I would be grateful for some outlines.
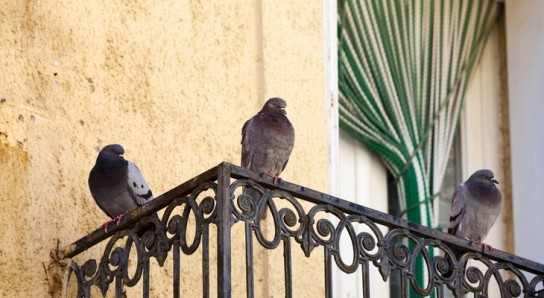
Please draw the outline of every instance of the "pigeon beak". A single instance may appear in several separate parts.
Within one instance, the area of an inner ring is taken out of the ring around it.
[[[495,184],[499,184],[499,182],[495,179],[491,179],[491,183],[492,182]]]

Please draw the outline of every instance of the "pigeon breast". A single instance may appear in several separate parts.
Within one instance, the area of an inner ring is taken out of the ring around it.
[[[285,115],[281,114],[277,115],[270,115],[262,113],[257,115],[244,124],[245,131],[243,139],[243,147],[247,150],[244,150],[246,155],[242,165],[243,166],[259,173],[266,173],[273,176],[278,176],[284,169],[288,161],[294,145],[294,131],[293,127]]]
[[[484,169],[476,172],[466,181],[458,186],[452,198],[451,215],[448,233],[474,241],[483,241],[494,224],[500,213],[502,206],[502,196],[500,191],[496,186],[497,181],[493,179],[493,173],[489,170]]]

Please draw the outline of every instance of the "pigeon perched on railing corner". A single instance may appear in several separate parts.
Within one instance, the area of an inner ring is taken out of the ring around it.
[[[242,167],[249,169],[260,174],[271,176],[275,180],[282,180],[279,176],[286,166],[293,148],[295,135],[293,126],[287,117],[285,109],[286,105],[285,99],[277,98],[270,98],[259,112],[245,123],[242,130],[242,143],[241,163]],[[252,189],[246,189],[244,193],[252,197],[255,201],[259,200],[260,194],[256,191]],[[264,213],[263,218],[265,217],[266,213]]]

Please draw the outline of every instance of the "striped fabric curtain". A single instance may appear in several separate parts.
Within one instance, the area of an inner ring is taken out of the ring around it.
[[[396,180],[404,216],[410,220],[433,228],[432,201],[440,191],[460,111],[468,82],[480,56],[486,39],[497,18],[502,5],[492,0],[340,0],[338,34],[339,42],[339,105],[340,127],[377,153]]]
[[[485,40],[498,15],[500,4],[492,0],[465,1],[459,0],[343,0],[339,12],[339,111],[341,128],[376,152],[382,159],[388,169],[396,178],[402,206],[409,220],[432,227],[431,201],[440,189],[460,110],[470,76],[482,51]]]

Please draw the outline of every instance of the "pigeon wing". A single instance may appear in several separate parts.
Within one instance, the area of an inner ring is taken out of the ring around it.
[[[283,165],[282,169],[281,170],[282,173],[284,171],[289,160],[289,158],[287,158],[287,159]]]
[[[448,228],[448,233],[453,235],[457,235],[462,229],[462,224],[463,218],[465,214],[465,199],[469,194],[463,182],[456,189],[452,197],[451,211],[450,216],[450,220]]]
[[[128,191],[137,204],[141,206],[151,200],[154,199],[151,191],[140,171],[136,165],[129,161],[127,171],[127,181],[128,185],[127,187]]]
[[[251,143],[253,132],[254,134],[253,119],[254,118],[250,118],[243,126],[242,131],[242,142],[241,140],[242,147],[241,162],[241,166],[248,169],[251,167],[251,163],[254,155],[254,149]]]
[[[285,169],[289,160],[290,155],[293,149],[295,136],[294,135],[294,130],[290,122],[286,118],[287,122],[286,125],[288,133],[287,134],[284,139],[286,143],[288,149],[287,150],[285,158],[285,161],[281,170],[282,173]]]

